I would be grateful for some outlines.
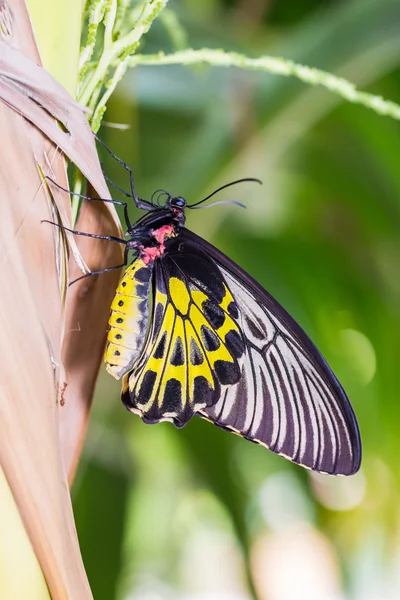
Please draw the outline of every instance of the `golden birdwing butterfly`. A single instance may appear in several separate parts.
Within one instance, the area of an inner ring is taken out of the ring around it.
[[[134,255],[119,284],[111,308],[105,358],[108,372],[118,379],[122,377],[122,400],[128,411],[138,414],[146,424],[169,421],[182,428],[195,414],[312,470],[338,475],[351,475],[359,469],[361,458],[361,445],[358,425],[347,395],[323,357],[302,329],[271,295],[248,274],[220,251],[185,227],[185,209],[196,207],[222,188],[196,204],[188,205],[183,197],[174,197],[163,190],[157,190],[158,196],[148,201],[137,197],[130,169],[122,163],[130,171],[132,193],[128,194],[145,214],[131,225],[126,203],[110,200],[105,201],[123,205],[127,229],[125,239],[104,237],[125,245],[125,265],[130,251]]]

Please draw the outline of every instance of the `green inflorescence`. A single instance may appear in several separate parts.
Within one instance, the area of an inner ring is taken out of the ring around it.
[[[239,53],[207,48],[196,50],[187,47],[186,35],[174,13],[170,10],[163,12],[163,22],[177,51],[170,54],[159,53],[150,55],[135,54],[140,44],[142,36],[146,34],[154,21],[167,5],[168,0],[146,0],[132,5],[131,0],[87,0],[85,7],[85,16],[87,23],[86,41],[82,47],[80,60],[79,101],[91,109],[91,126],[97,132],[106,109],[106,102],[127,69],[139,65],[164,65],[171,64],[190,65],[198,63],[205,63],[214,66],[235,67],[261,71],[287,77],[294,77],[310,85],[323,87],[352,103],[363,105],[379,114],[385,115],[400,120],[400,106],[381,97],[359,90],[350,81],[327,72],[279,57],[267,56],[252,58]]]
[[[150,28],[153,22],[167,4],[169,0],[147,0],[139,5],[132,7],[129,0],[89,0],[85,7],[85,17],[87,21],[87,37],[82,49],[80,59],[80,72],[78,100],[92,111],[90,119],[93,130],[97,132],[106,108],[105,104],[116,85],[123,75],[129,65],[128,59],[134,56],[142,37]],[[125,23],[134,23],[132,29],[124,31]],[[91,60],[94,54],[96,60]]]

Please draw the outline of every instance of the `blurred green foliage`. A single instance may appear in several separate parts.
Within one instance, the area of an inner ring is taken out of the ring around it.
[[[105,121],[130,125],[128,130],[103,127],[100,137],[133,168],[139,196],[148,197],[160,186],[193,202],[230,180],[248,176],[262,178],[264,187],[243,184],[220,196],[245,202],[247,211],[231,205],[188,214],[188,227],[207,238],[255,277],[290,311],[320,348],[347,391],[360,423],[364,453],[362,472],[351,479],[316,477],[263,449],[196,419],[178,432],[169,423],[150,427],[125,411],[119,400],[119,386],[103,373],[100,378],[86,446],[73,492],[77,527],[86,566],[96,600],[124,599],[135,600],[272,598],[278,600],[302,597],[305,573],[309,571],[307,589],[310,598],[397,598],[399,593],[399,502],[400,344],[400,212],[399,123],[346,103],[326,91],[275,76],[203,67],[170,67],[143,67],[128,72],[110,102]],[[206,46],[240,51],[252,56],[267,54],[282,56],[344,76],[357,86],[395,100],[400,98],[400,39],[398,32],[400,5],[394,0],[310,0],[300,3],[284,3],[273,0],[171,0],[172,18],[156,20],[140,51],[170,50],[187,38],[194,49]],[[102,152],[108,175],[121,186],[128,188],[127,172]],[[184,35],[169,35],[177,19]],[[285,591],[291,577],[293,595]],[[299,538],[301,552],[294,553]]]

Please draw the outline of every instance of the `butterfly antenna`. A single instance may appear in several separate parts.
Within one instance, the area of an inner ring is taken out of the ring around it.
[[[155,206],[161,207],[161,202],[160,204],[161,197],[166,196],[168,199],[171,195],[164,189],[158,189],[153,192],[153,193],[151,197],[151,203]],[[158,195],[154,202],[154,198],[157,193]]]
[[[123,207],[125,221],[128,229],[131,229],[131,223],[129,218],[128,209],[126,202],[118,201],[107,198],[102,198],[94,196],[89,196],[75,192],[63,187],[51,178],[49,176],[45,176],[44,179],[51,182],[54,186],[71,195],[79,197],[89,201],[94,201],[108,203],[119,206]]]
[[[262,185],[262,181],[256,178],[244,178],[229,183],[222,186],[205,198],[196,203],[189,205],[187,205],[187,208],[193,208],[204,202],[222,190],[228,187],[244,182],[256,182]],[[234,201],[228,201],[228,203],[235,203],[240,205],[241,204]],[[213,203],[214,206],[217,203]]]
[[[205,206],[191,206],[188,208],[193,208],[194,210],[201,209],[207,209],[213,207],[217,205],[226,204],[233,204],[246,209],[248,207],[242,203],[238,201],[232,200],[220,200],[222,201],[217,201]]]

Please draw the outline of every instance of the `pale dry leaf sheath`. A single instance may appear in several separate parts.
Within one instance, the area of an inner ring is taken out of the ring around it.
[[[49,217],[48,200],[42,186],[35,157],[51,153],[51,143],[21,116],[4,103],[0,107],[0,126],[4,146],[8,152],[2,152],[0,172],[0,189],[2,200],[2,217],[0,221],[0,346],[7,349],[1,364],[0,409],[0,461],[50,588],[53,598],[91,598],[80,556],[74,526],[70,500],[62,463],[58,429],[58,410],[55,391],[61,359],[61,342],[63,318],[61,307],[61,299],[54,259],[54,236],[52,230],[43,228],[39,220]],[[60,179],[65,176],[63,161],[58,154],[58,161],[54,161],[53,168]]]
[[[116,271],[101,277],[88,279],[73,286],[68,290],[66,323],[63,355],[65,359],[65,372],[60,383],[65,388],[65,404],[60,414],[63,457],[71,481],[73,476],[81,448],[88,417],[94,387],[103,353],[109,307],[120,273]],[[93,136],[80,106],[49,74],[27,57],[0,41],[0,97],[32,122],[61,148],[66,155],[75,163],[90,182],[100,197],[110,197],[99,163]],[[121,235],[119,224],[112,206],[94,202],[87,204],[77,225],[78,230],[109,235]],[[89,244],[81,237],[76,240],[78,247],[85,247],[84,260],[93,271],[122,263],[122,251],[120,245],[90,240]],[[63,131],[52,117],[53,115],[63,124],[67,131]],[[71,280],[76,276],[72,273],[76,264],[71,260]],[[62,220],[66,225],[65,216],[61,209]]]
[[[65,319],[59,275],[62,262],[57,255],[55,228],[41,224],[41,219],[52,218],[53,205],[40,176],[39,169],[52,176],[63,186],[67,185],[64,160],[60,148],[77,164],[101,196],[108,195],[92,136],[81,109],[57,82],[41,68],[24,0],[13,0],[9,5],[10,22],[0,45],[0,123],[1,138],[0,185],[2,212],[0,223],[0,340],[3,351],[0,378],[0,462],[27,532],[44,573],[53,600],[75,599],[84,600],[92,597],[80,556],[63,462],[59,429],[61,407],[55,402],[60,384],[70,379],[72,394],[65,394],[66,406],[76,406],[74,420],[79,430],[65,426],[62,437],[69,452],[63,457],[66,463],[72,464],[81,438],[102,349],[97,330],[90,345],[87,341],[91,334],[89,330],[75,343],[77,364],[70,360],[64,369],[61,356],[68,355],[69,342],[62,348]],[[77,317],[81,323],[100,314],[99,328],[105,332],[109,299],[97,296],[97,285],[95,280],[81,302],[82,286],[67,298],[68,313],[66,330]],[[119,226],[114,212],[100,203],[87,203],[82,227],[91,226],[99,233],[119,233]],[[84,258],[90,266],[104,267],[107,260],[120,262],[121,249],[115,244],[99,256],[98,249],[89,246]],[[62,222],[69,219],[69,200],[67,194],[53,194]],[[84,375],[81,369],[89,350],[95,357]],[[63,124],[67,132],[58,127],[55,118]]]

